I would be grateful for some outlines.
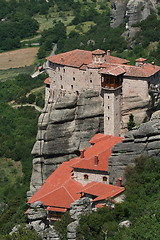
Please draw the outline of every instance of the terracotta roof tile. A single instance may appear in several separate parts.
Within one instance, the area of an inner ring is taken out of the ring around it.
[[[64,213],[68,210],[66,208],[52,207],[47,207],[47,210],[49,211],[62,212]]]
[[[92,54],[96,55],[100,55],[105,54],[105,51],[99,49],[95,49],[97,50],[92,51]]]
[[[50,84],[49,79],[49,77],[45,79],[44,83],[46,84]]]
[[[111,66],[111,68],[107,70],[108,69],[103,69],[99,71],[99,73],[104,74],[110,75],[117,76],[121,75],[125,73],[125,70],[120,66],[113,66],[115,67]]]
[[[54,172],[45,182],[43,185],[28,202],[28,203],[32,203],[40,200],[42,201],[44,205],[48,206],[63,207],[69,208],[71,203],[80,197],[81,196],[76,194],[77,190],[82,188],[82,186],[83,185],[71,178],[72,174],[72,168],[70,168],[70,164],[76,163],[77,159],[73,159],[68,162],[65,162],[60,165]]]
[[[109,74],[117,76],[123,73],[126,73],[123,75],[127,76],[138,77],[149,77],[160,71],[160,67],[151,64],[145,63],[141,67],[129,65],[125,64],[130,62],[129,61],[125,59],[120,58],[111,56],[112,55],[105,55],[105,62],[101,64],[99,63],[92,63],[92,53],[94,54],[94,53],[98,52],[99,54],[105,52],[102,50],[97,50],[93,51],[93,52],[89,51],[76,49],[76,50],[71,51],[64,53],[58,54],[53,56],[49,56],[47,59],[52,62],[62,65],[64,65],[78,68],[81,70],[86,70],[87,66],[89,68],[96,68],[101,69],[101,71],[107,74]],[[139,61],[144,61],[147,59],[141,58],[140,58],[136,60]]]
[[[92,52],[90,51],[88,51],[76,49],[76,50],[71,51],[52,56],[50,56],[46,59],[48,60],[55,63],[65,65],[67,66],[78,67],[78,68],[85,64],[85,65],[89,64],[92,60]]]
[[[129,61],[128,60],[117,57],[112,56],[110,55],[106,55],[105,58],[106,63],[110,63],[121,64],[125,64],[131,62]]]
[[[57,168],[45,182],[43,185],[27,203],[33,203],[37,201],[42,201],[44,206],[53,207],[57,212],[61,208],[65,209],[70,208],[70,204],[76,200],[80,198],[82,190],[88,191],[87,189],[92,192],[92,189],[96,189],[94,195],[97,197],[101,197],[102,194],[100,189],[98,190],[95,186],[102,186],[103,194],[107,194],[104,196],[108,196],[108,194],[112,194],[112,196],[118,192],[114,191],[110,191],[116,189],[123,189],[118,187],[114,188],[115,186],[109,187],[109,184],[96,185],[100,183],[95,182],[88,184],[84,188],[82,184],[72,178],[73,168],[69,166],[75,165],[80,163],[80,168],[86,166],[86,168],[104,170],[108,171],[108,159],[111,154],[111,149],[115,143],[119,142],[123,139],[119,137],[107,136],[101,134],[97,134],[94,138],[91,139],[92,142],[96,142],[94,146],[88,148],[85,152],[85,160],[79,157],[63,163]],[[95,166],[93,157],[98,154],[99,162],[98,166]],[[108,188],[110,190],[108,193]],[[108,186],[106,189],[106,185]]]
[[[139,58],[134,61],[139,62],[143,62],[147,60],[148,59],[143,58]]]
[[[97,201],[106,199],[110,197],[114,197],[119,194],[123,192],[126,189],[123,187],[119,187],[114,185],[108,184],[97,182],[91,182],[93,183],[89,183],[80,191],[83,193],[92,194],[90,195],[97,196],[94,200],[91,201]]]
[[[105,135],[104,137],[100,137],[99,141],[96,140],[96,143],[91,147],[87,149],[84,153],[84,158],[80,158],[79,156],[79,161],[71,165],[74,168],[86,169],[90,169],[102,171],[108,171],[108,159],[111,155],[111,151],[114,145],[117,143],[121,142],[123,138],[109,135]],[[95,165],[95,156],[98,156],[98,165]],[[93,139],[92,141],[94,141]]]

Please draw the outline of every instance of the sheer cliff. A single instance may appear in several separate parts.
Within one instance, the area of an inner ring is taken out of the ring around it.
[[[52,172],[63,162],[75,157],[79,154],[79,150],[82,148],[88,147],[88,141],[98,132],[103,132],[103,114],[103,103],[98,91],[89,90],[85,91],[78,95],[74,93],[72,94],[67,93],[64,97],[58,99],[56,103],[50,103],[46,104],[42,114],[40,115],[38,123],[38,130],[37,139],[32,151],[32,153],[34,156],[33,163],[33,167],[31,180],[30,187],[30,192],[28,192],[28,197],[32,196],[42,185]]]

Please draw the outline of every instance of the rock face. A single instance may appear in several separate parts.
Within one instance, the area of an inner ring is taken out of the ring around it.
[[[122,136],[127,130],[127,124],[129,120],[129,115],[132,113],[134,116],[135,123],[138,125],[139,124],[150,119],[151,113],[152,111],[153,113],[153,106],[156,105],[152,100],[150,97],[148,100],[144,100],[139,96],[131,96],[129,97],[124,97],[122,100]]]
[[[120,1],[116,0],[118,1],[112,1],[111,5],[111,9],[110,22],[111,27],[115,28],[117,27],[124,22],[127,8],[127,1],[125,0]]]
[[[33,160],[33,166],[31,182],[30,187],[30,192],[28,192],[28,197],[32,196],[42,185],[44,182],[57,167],[63,162],[75,157],[79,154],[79,150],[82,148],[88,147],[88,141],[98,132],[103,133],[104,119],[103,107],[101,98],[98,92],[91,90],[83,92],[79,95],[66,93],[66,94],[63,98],[59,98],[56,103],[47,103],[42,113],[39,118],[38,125],[38,129],[37,140],[33,148],[32,153],[35,157]]]
[[[131,26],[137,22],[144,20],[150,15],[152,10],[155,10],[154,2],[151,0],[130,0],[127,5],[127,8],[126,15],[128,19],[128,25]]]
[[[49,221],[47,219],[47,212],[43,205],[44,204],[40,201],[39,201],[30,205],[30,209],[28,211],[28,215],[29,225],[28,225],[30,229],[34,229],[42,239],[47,240],[60,240],[60,236],[59,235],[53,227],[52,229],[49,225]]]
[[[135,161],[134,161],[136,157],[138,157],[142,155],[146,155],[150,157],[155,156],[160,156],[160,115],[156,114],[154,114],[154,116],[149,122],[141,124],[139,128],[131,131],[126,134],[125,137],[121,143],[116,144],[112,150],[112,154],[108,161],[109,167],[110,178],[110,182],[114,184],[117,184],[117,179],[122,176],[123,184],[125,180],[124,176],[124,172],[127,165],[134,165]]]
[[[82,214],[86,214],[91,213],[92,209],[90,199],[86,197],[79,199],[75,201],[75,202],[70,205],[70,215],[71,217],[74,221],[67,226],[67,239],[70,240],[76,240],[76,228],[77,228],[80,217]]]
[[[112,1],[111,18],[111,27],[115,28],[116,27],[117,27],[125,21],[127,22],[127,26],[130,27],[137,22],[141,21],[145,19],[150,15],[152,10],[156,10],[156,8],[157,4],[159,3],[153,0],[131,0],[127,1],[123,0],[116,1]]]

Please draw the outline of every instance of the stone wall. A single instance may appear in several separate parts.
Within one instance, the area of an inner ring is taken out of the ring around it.
[[[109,183],[109,176],[107,172],[98,172],[97,170],[97,173],[94,169],[94,172],[87,170],[89,171],[85,170],[77,169],[75,170],[74,171],[74,179],[79,182],[83,184],[84,185],[88,184],[89,183],[94,181],[104,183]],[[107,177],[107,181],[105,182],[103,181],[103,177]],[[86,175],[88,175],[88,179],[84,179],[84,175],[88,174]]]
[[[50,78],[51,99],[51,101],[55,101],[61,91],[74,93],[75,92],[82,92],[84,88],[85,89],[95,89],[99,92],[101,85],[101,77],[99,73],[98,75],[98,69],[91,69],[81,70],[78,68],[60,65],[51,63],[50,65],[51,65],[50,69],[48,71]]]

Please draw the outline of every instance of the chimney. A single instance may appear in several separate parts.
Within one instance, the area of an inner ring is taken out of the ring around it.
[[[121,187],[122,185],[122,178],[120,178],[122,177],[118,178],[118,187]]]
[[[84,149],[81,149],[80,152],[80,158],[84,158]]]
[[[107,56],[110,56],[110,50],[107,50]]]
[[[94,157],[94,165],[98,166],[98,160],[99,162],[98,157],[97,155],[95,156]]]
[[[155,62],[152,62],[152,65],[154,69],[155,67]]]
[[[143,63],[141,61],[139,64],[140,67],[143,67]]]

